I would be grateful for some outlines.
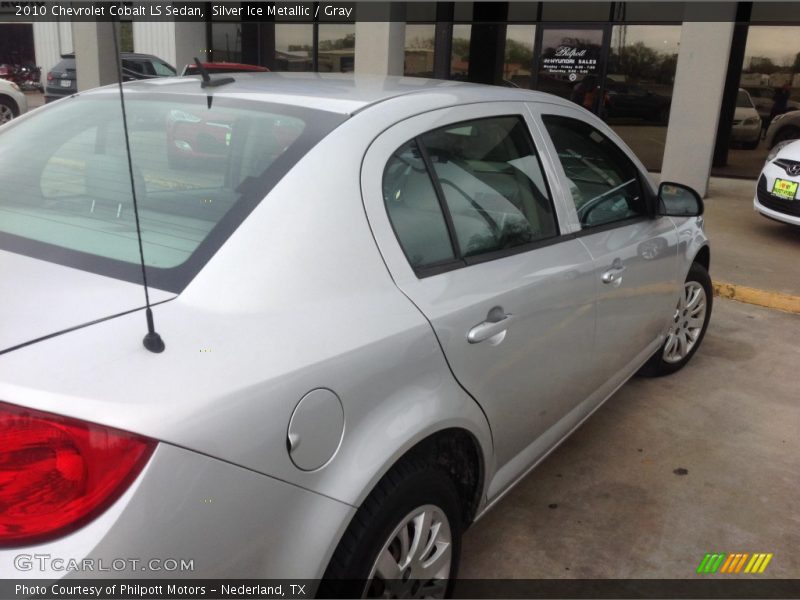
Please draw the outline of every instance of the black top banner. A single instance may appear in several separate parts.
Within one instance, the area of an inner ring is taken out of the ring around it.
[[[406,21],[406,7],[415,4],[435,4],[430,2],[396,2],[374,1],[346,2],[336,0],[324,2],[232,2],[228,1],[208,2],[181,2],[138,0],[121,2],[71,2],[67,0],[46,1],[0,2],[0,23],[20,23],[70,21],[189,21],[193,22],[222,21],[301,23],[318,22],[340,23]],[[625,5],[656,5],[666,9],[678,23],[683,19],[684,8],[691,7],[685,20],[725,22],[735,19],[734,3],[719,1],[661,2],[654,0],[638,0]],[[800,17],[794,0],[776,1],[756,0],[752,3],[759,6],[760,22],[786,23]],[[546,4],[568,4],[573,0],[560,0]],[[574,22],[581,22],[581,13],[577,10]]]

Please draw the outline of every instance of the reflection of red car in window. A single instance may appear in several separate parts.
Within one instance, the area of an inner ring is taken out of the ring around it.
[[[229,62],[203,62],[202,65],[210,74],[219,73],[254,72],[269,72],[268,68],[263,66]],[[183,76],[199,74],[197,66],[194,62],[185,66],[181,75]]]
[[[232,125],[232,120],[218,114],[211,120],[203,119],[201,110],[196,114],[179,109],[171,109],[167,116],[167,156],[170,167],[177,168],[185,167],[201,162],[224,158],[230,145]]]
[[[210,118],[205,118],[203,109],[194,110],[171,109],[167,116],[167,158],[171,168],[216,168],[225,166],[236,124],[235,117],[217,113]],[[302,132],[293,121],[278,119],[271,123],[269,131],[265,131],[262,127],[257,134],[265,138],[261,143],[266,143],[275,149],[283,149],[290,145]],[[243,130],[249,129],[245,123]]]

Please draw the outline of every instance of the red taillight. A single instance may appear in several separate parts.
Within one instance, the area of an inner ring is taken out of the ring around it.
[[[123,493],[145,465],[155,446],[155,442],[134,434],[68,418],[0,403],[0,547],[18,546],[36,543],[76,530],[104,510]]]

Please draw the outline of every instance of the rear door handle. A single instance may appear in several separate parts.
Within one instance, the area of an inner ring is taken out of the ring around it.
[[[494,308],[486,318],[490,319],[477,325],[470,330],[467,335],[467,339],[469,343],[474,344],[479,343],[494,337],[506,331],[513,319],[513,315],[502,313],[499,316]]]

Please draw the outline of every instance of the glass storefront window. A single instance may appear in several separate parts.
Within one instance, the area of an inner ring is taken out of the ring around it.
[[[597,103],[597,90],[599,85],[601,48],[603,40],[603,29],[598,27],[584,28],[571,28],[543,26],[540,56],[538,68],[538,90],[569,99],[593,111]]]
[[[681,25],[621,25],[613,27],[611,39],[603,105],[600,114],[635,152],[650,171],[661,171],[681,33]]]
[[[770,147],[783,140],[800,138],[800,128],[794,128],[781,118],[774,122],[775,117],[784,113],[800,110],[800,26],[783,26],[766,25],[749,27],[739,91],[730,136],[730,145],[726,166],[713,168],[712,175],[757,178],[761,170]]]
[[[462,81],[466,81],[468,76],[469,64],[469,56],[471,32],[471,25],[457,24],[453,26],[452,42],[451,63],[450,73],[451,79]]]
[[[313,71],[313,66],[312,58],[313,54],[313,24],[284,24],[275,24],[275,71]]]
[[[407,24],[405,30],[404,76],[433,77],[434,61],[435,29],[435,24]]]
[[[234,23],[214,22],[212,25],[212,48],[214,61],[237,62],[241,62],[242,34],[240,23]]]
[[[350,72],[354,71],[355,43],[355,24],[320,24],[318,31],[318,72],[334,72],[339,73]]]
[[[535,25],[508,25],[506,29],[505,54],[504,58],[503,75],[504,81],[522,88],[529,89],[532,83],[531,72],[533,65],[533,47],[535,36]]]

